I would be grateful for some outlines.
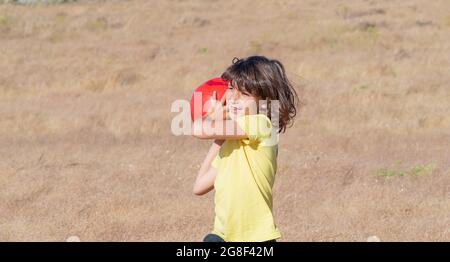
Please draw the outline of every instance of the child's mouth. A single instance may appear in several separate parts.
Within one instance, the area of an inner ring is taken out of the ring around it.
[[[235,114],[240,110],[240,108],[235,106],[230,106],[230,112],[231,112]]]

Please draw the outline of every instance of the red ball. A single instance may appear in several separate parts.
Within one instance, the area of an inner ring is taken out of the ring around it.
[[[204,118],[206,114],[210,108],[212,104],[213,94],[215,90],[216,93],[217,101],[220,101],[226,91],[228,87],[228,82],[220,78],[213,78],[202,84],[195,89],[190,101],[191,116],[192,120],[200,118]]]

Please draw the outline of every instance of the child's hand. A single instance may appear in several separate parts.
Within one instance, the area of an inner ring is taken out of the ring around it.
[[[226,99],[226,95],[223,95],[220,101],[217,100],[217,92],[213,90],[213,94],[211,98],[211,105],[212,105],[210,109],[206,115],[206,117],[212,120],[222,120],[227,119],[228,113],[226,105],[225,107]]]

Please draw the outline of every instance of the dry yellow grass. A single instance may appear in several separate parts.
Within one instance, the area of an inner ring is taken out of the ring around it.
[[[171,118],[170,105],[176,99],[187,99],[195,86],[223,71],[233,58],[259,54],[281,59],[305,102],[294,126],[281,136],[278,172],[274,192],[275,217],[283,235],[282,241],[365,241],[368,236],[376,235],[383,241],[450,241],[450,4],[448,0],[376,1],[287,1],[208,1],[204,0],[164,1],[125,1],[85,2],[45,6],[0,5],[0,241],[63,241],[74,234],[84,241],[199,241],[211,229],[213,221],[213,196],[195,197],[190,191],[198,168],[209,144],[190,137],[174,137],[170,131]],[[434,164],[433,171],[412,175],[420,165]],[[400,173],[406,171],[407,175],[379,176],[383,168]]]

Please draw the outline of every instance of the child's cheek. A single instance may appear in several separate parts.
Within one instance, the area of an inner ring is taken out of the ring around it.
[[[247,102],[242,113],[243,115],[247,115],[256,114],[257,112],[257,103],[254,101],[252,100]]]

